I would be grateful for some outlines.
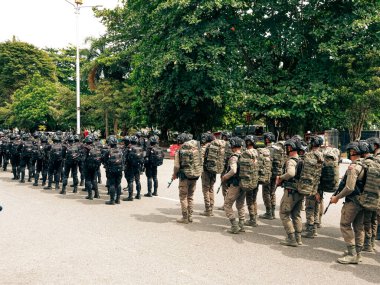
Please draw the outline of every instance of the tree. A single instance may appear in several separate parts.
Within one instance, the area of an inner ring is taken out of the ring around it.
[[[57,124],[58,111],[53,104],[59,92],[59,85],[43,78],[39,74],[35,74],[29,83],[15,92],[11,97],[11,103],[7,103],[6,107],[1,108],[0,115],[1,113],[7,125],[20,127],[31,131],[37,123],[44,122],[51,128],[55,128]]]
[[[31,79],[35,74],[39,74],[47,80],[54,81],[56,80],[56,69],[51,59],[47,53],[27,43],[16,41],[7,41],[3,43],[0,43],[0,106],[8,102],[13,92],[29,83]]]

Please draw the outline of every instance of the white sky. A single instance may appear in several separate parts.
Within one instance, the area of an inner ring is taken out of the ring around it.
[[[50,47],[53,48],[63,48],[69,46],[69,44],[76,45],[76,17],[74,7],[64,0],[0,0],[0,42],[11,40],[14,35],[18,40],[32,44],[40,48]],[[91,8],[81,8],[79,19],[79,38],[80,46],[84,46],[85,38],[90,36],[97,37],[105,32],[105,29],[98,19],[94,15]],[[113,8],[117,6],[119,0],[83,0],[83,6],[102,5],[106,8]],[[75,0],[68,0],[73,3]]]

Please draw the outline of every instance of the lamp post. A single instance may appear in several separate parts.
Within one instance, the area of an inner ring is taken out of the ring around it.
[[[76,132],[79,136],[81,131],[80,126],[81,126],[80,119],[80,58],[79,37],[79,21],[80,9],[83,8],[91,8],[102,7],[102,5],[88,6],[80,6],[83,5],[83,0],[74,0],[74,3],[69,2],[71,1],[65,0],[68,3],[74,7],[76,16],[76,105],[77,121],[77,125]]]

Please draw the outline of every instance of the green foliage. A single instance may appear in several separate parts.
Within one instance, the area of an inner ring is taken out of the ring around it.
[[[56,80],[55,67],[51,59],[47,53],[27,43],[15,41],[8,41],[0,44],[0,105],[2,105],[9,100],[13,92],[29,83],[31,79],[35,74],[39,74],[47,80],[54,81]]]

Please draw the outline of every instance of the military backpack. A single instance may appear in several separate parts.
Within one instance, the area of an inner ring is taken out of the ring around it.
[[[226,141],[217,139],[214,139],[207,147],[205,153],[204,168],[209,172],[215,174],[220,174],[223,172],[224,168],[225,159]]]
[[[265,184],[269,183],[272,175],[272,162],[270,150],[267,148],[259,148],[258,150],[257,148],[258,154],[258,167],[259,183],[264,184]]]
[[[358,196],[358,201],[361,206],[367,210],[372,211],[376,211],[380,209],[380,157],[368,157],[370,158],[362,159],[361,163],[365,170],[364,185],[362,193]]]
[[[107,166],[108,171],[113,172],[119,172],[123,171],[124,163],[124,158],[123,153],[120,149],[116,148],[110,148],[109,150]]]
[[[161,147],[157,146],[153,146],[150,151],[150,155],[149,162],[150,162],[152,166],[157,167],[162,165],[163,163],[164,157],[164,153]]]
[[[89,151],[88,155],[86,159],[86,165],[89,167],[93,168],[97,168],[101,165],[102,159],[101,149],[97,147],[93,146],[92,146]]]
[[[78,144],[75,143],[71,145],[68,145],[67,150],[66,156],[68,161],[77,162],[79,162],[81,159],[81,152]]]
[[[141,167],[143,165],[144,157],[144,152],[142,147],[135,145],[128,150],[127,158],[127,162],[128,166],[132,167],[137,168]]]
[[[273,176],[278,176],[282,174],[283,166],[285,162],[286,156],[284,148],[283,143],[277,142],[279,143],[274,144],[269,148],[271,152],[272,162],[272,171],[271,171]]]
[[[50,153],[50,157],[51,161],[58,161],[58,162],[63,160],[62,147],[62,145],[60,144],[53,144],[51,147]]]
[[[324,161],[322,166],[322,170],[319,187],[320,190],[331,193],[335,192],[339,184],[339,157],[334,149],[330,148],[328,148],[323,152],[324,156]]]
[[[302,168],[297,183],[297,191],[301,194],[309,196],[310,195],[315,195],[317,192],[317,186],[320,180],[322,168],[323,160],[323,156],[321,152],[317,152],[311,151],[304,155]]]
[[[179,150],[180,166],[180,171],[186,178],[191,179],[196,179],[200,177],[203,171],[202,162],[201,151],[199,143],[195,140],[191,140],[184,143]]]
[[[258,161],[257,163],[258,154],[256,150],[245,150],[239,157],[238,163],[239,173],[239,184],[240,188],[244,191],[249,191],[257,188],[259,180],[258,167]]]

